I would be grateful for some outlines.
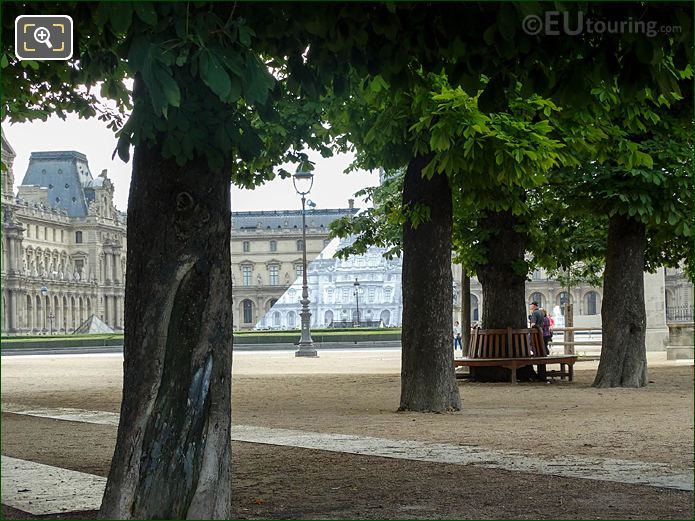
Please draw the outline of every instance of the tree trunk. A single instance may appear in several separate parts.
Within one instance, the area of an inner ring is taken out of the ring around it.
[[[478,278],[482,285],[483,297],[483,305],[481,321],[481,327],[485,329],[527,328],[527,314],[525,298],[525,287],[526,275],[521,267],[523,265],[526,246],[527,234],[517,229],[527,225],[509,211],[489,213],[481,223],[483,229],[489,231],[489,235],[483,244],[487,251],[487,262],[477,267]],[[471,368],[471,373],[477,380],[490,381],[509,381],[510,373],[508,369],[493,367]],[[530,370],[520,368],[517,373],[519,379],[525,379],[534,373]]]
[[[461,294],[462,301],[461,312],[462,342],[462,352],[464,357],[469,355],[469,350],[470,338],[471,318],[470,277],[462,266],[462,279],[461,284],[462,290]]]
[[[647,366],[645,341],[646,329],[646,316],[644,296],[644,254],[646,246],[646,235],[645,226],[637,221],[628,217],[615,215],[609,221],[604,278],[604,294],[601,312],[602,316],[603,340],[599,366],[593,385],[595,387],[642,387],[647,385]]]
[[[401,397],[399,410],[424,411],[447,411],[460,409],[460,398],[454,371],[454,356],[451,318],[453,311],[453,282],[451,269],[452,197],[447,177],[443,175],[435,175],[430,181],[422,177],[422,169],[431,161],[429,156],[416,156],[409,163],[404,182],[403,203],[410,207],[418,203],[430,208],[430,221],[421,223],[415,229],[408,220],[404,225],[403,246],[403,269],[402,273],[403,295]]]
[[[232,332],[230,176],[209,171],[205,158],[199,157],[183,166],[162,158],[160,147],[142,143],[135,148],[128,211],[127,239],[128,243],[125,312],[124,367],[123,395],[116,447],[99,517],[110,519],[182,519],[187,518],[228,519],[231,511],[230,441]]]

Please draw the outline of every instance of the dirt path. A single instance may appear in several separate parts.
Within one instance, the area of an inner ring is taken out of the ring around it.
[[[662,462],[681,469],[693,468],[693,366],[656,364],[650,371],[650,385],[644,389],[592,389],[593,369],[576,371],[576,382],[520,385],[459,383],[464,408],[460,413],[432,415],[395,412],[400,390],[398,352],[323,353],[320,359],[298,362],[288,353],[246,353],[236,356],[233,383],[233,422],[237,424],[439,442],[516,450],[547,456],[569,454]],[[551,518],[691,518],[693,493],[450,465],[388,459],[235,442],[235,516],[253,518]],[[120,404],[121,359],[105,357],[4,358],[2,362],[2,399],[4,403],[49,407],[66,407],[117,412]],[[3,414],[2,451],[6,455],[101,475],[107,472],[116,428]],[[277,374],[284,370],[295,374]]]

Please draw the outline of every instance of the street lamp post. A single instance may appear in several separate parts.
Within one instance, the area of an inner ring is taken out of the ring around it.
[[[357,322],[357,326],[358,328],[360,324],[359,303],[359,295],[360,283],[359,283],[357,278],[356,277],[354,284],[353,284],[355,289],[354,294],[356,298],[356,308]]]
[[[310,326],[311,313],[309,310],[309,305],[307,277],[306,242],[306,225],[305,218],[306,196],[310,191],[313,185],[313,174],[309,171],[308,166],[301,162],[293,176],[293,181],[295,189],[301,197],[302,205],[302,258],[303,262],[302,277],[302,300],[301,298],[302,309],[300,313],[301,321],[301,335],[299,343],[299,349],[295,352],[295,356],[314,357],[318,356],[311,337]]]
[[[49,323],[49,334],[52,335],[53,333],[53,321],[55,317],[50,307],[50,300],[46,298],[46,317]],[[49,291],[47,287],[43,286],[40,290],[41,295],[45,298],[48,295]]]

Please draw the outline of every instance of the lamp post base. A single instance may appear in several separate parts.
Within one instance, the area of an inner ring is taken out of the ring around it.
[[[313,344],[311,345],[300,345],[298,350],[294,352],[296,357],[318,357],[317,351],[313,348]]]

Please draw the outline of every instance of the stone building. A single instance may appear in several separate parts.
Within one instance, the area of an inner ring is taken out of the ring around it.
[[[93,313],[115,330],[122,330],[126,250],[125,236],[126,226],[125,215],[113,206],[113,186],[105,170],[96,178],[92,176],[86,156],[76,151],[36,152],[31,154],[29,166],[16,195],[13,190],[14,180],[13,164],[16,154],[3,135],[2,140],[2,161],[5,166],[2,172],[2,334],[43,334],[72,332]]]
[[[693,285],[687,278],[682,269],[659,268],[653,273],[644,273],[645,297],[645,308],[647,316],[647,330],[646,339],[648,350],[662,350],[668,335],[668,321],[693,321]],[[601,328],[601,308],[603,297],[603,289],[586,284],[572,287],[569,291],[557,281],[549,277],[545,270],[536,270],[526,284],[526,303],[535,301],[553,313],[557,326],[564,326],[564,304],[568,298],[573,305],[574,328]],[[483,305],[482,286],[475,276],[471,278],[471,319],[474,323],[481,319]],[[461,277],[461,266],[453,263],[454,295],[454,320],[459,320],[461,309],[460,289]]]
[[[235,329],[249,329],[255,326],[302,273],[302,219],[301,210],[293,211],[257,211],[232,213],[232,237],[231,244],[234,316]],[[311,262],[327,245],[330,223],[341,217],[356,213],[353,200],[349,200],[349,207],[340,209],[308,209],[306,215],[307,263]]]
[[[402,291],[401,284],[402,260],[398,258],[388,260],[383,257],[384,248],[371,247],[364,255],[353,256],[344,260],[335,258],[335,252],[346,244],[345,240],[333,239],[308,267],[307,282],[309,293],[311,317],[311,326],[317,328],[329,327],[338,323],[351,323],[357,321],[370,324],[382,323],[385,327],[401,325],[402,311]],[[257,329],[298,329],[300,325],[299,313],[301,309],[302,278],[298,277],[293,284],[280,298],[257,324]]]

